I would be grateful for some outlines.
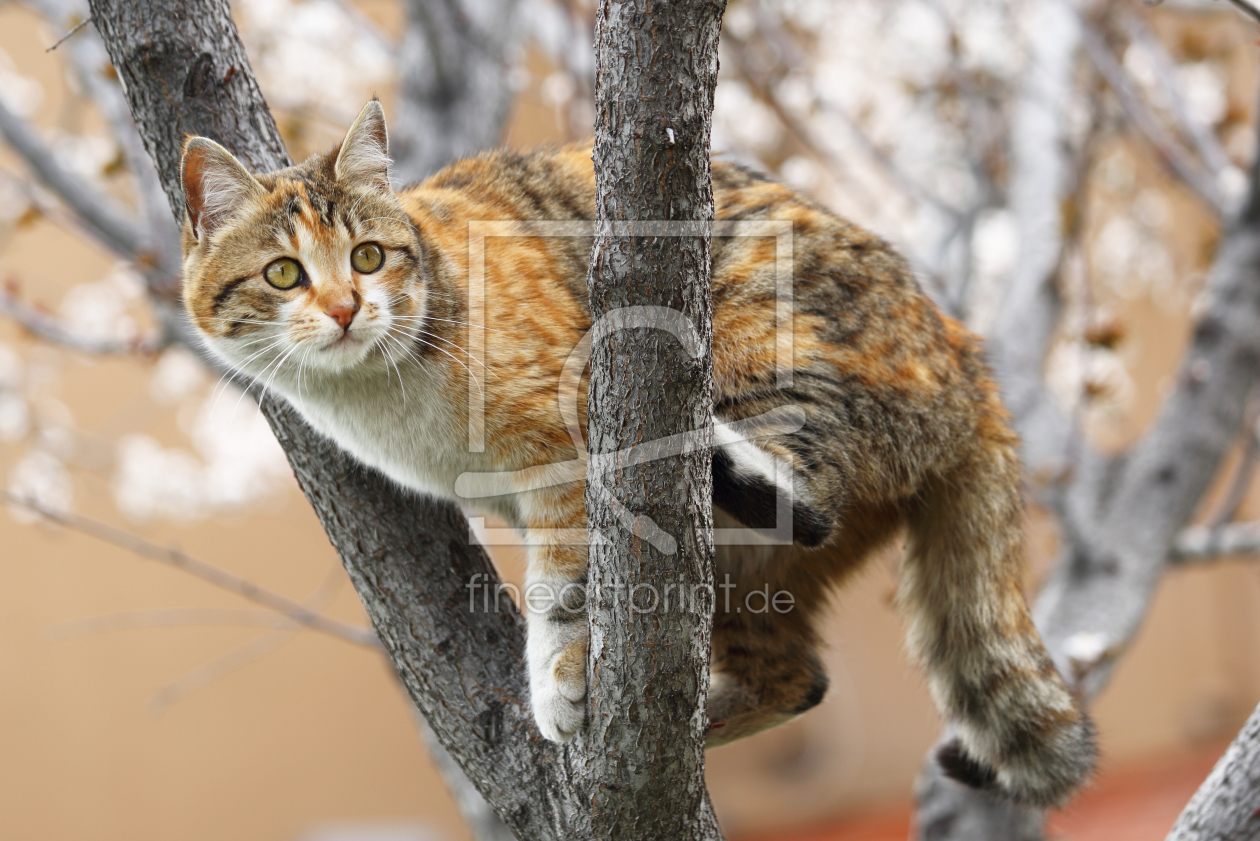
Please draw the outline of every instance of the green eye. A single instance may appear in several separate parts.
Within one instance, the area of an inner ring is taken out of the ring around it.
[[[380,268],[384,260],[384,251],[378,244],[369,242],[358,245],[352,252],[351,259],[352,267],[357,271],[364,274],[373,272]]]
[[[290,289],[301,281],[303,273],[300,264],[291,258],[281,258],[270,263],[264,271],[264,277],[269,284],[279,289]]]

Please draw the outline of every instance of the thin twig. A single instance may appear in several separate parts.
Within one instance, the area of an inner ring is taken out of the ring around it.
[[[288,618],[281,617],[279,627],[256,636],[245,644],[236,647],[196,667],[160,688],[150,699],[149,709],[159,715],[175,703],[235,671],[270,654],[291,640],[301,627]],[[321,584],[311,596],[304,600],[303,605],[314,611],[320,611],[330,602],[345,579],[338,566],[333,566]]]
[[[69,39],[90,23],[92,19],[90,16],[73,27],[72,29],[59,39],[51,46],[46,49],[46,53],[54,51],[63,43]]]
[[[1257,422],[1260,417],[1260,397],[1253,397],[1248,405],[1244,429],[1247,431],[1242,453],[1229,488],[1216,509],[1205,519],[1204,526],[1210,529],[1216,529],[1229,523],[1236,516],[1244,501],[1255,477],[1257,467],[1260,462],[1260,430],[1257,430]]]
[[[47,628],[44,634],[49,641],[59,641],[85,636],[118,631],[148,628],[199,627],[259,627],[273,629],[290,626],[293,621],[272,610],[260,609],[188,608],[157,608],[104,614],[79,618]]]
[[[0,501],[29,510],[54,523],[120,547],[139,555],[177,568],[216,586],[275,611],[302,625],[353,643],[379,648],[379,641],[370,629],[331,619],[285,596],[260,587],[254,583],[176,549],[162,546],[129,532],[77,514],[53,510],[34,500],[18,496],[0,488]]]
[[[138,336],[128,340],[92,339],[79,335],[50,313],[20,300],[9,288],[0,289],[0,312],[40,339],[77,352],[92,355],[152,355],[170,344],[170,338],[159,335]]]

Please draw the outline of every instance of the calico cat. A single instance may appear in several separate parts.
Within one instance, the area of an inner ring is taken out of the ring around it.
[[[775,182],[728,163],[712,163],[717,220],[781,220],[792,224],[794,318],[789,336],[775,326],[775,239],[715,236],[712,243],[715,522],[765,527],[786,499],[796,542],[717,547],[715,578],[735,581],[737,597],[715,602],[709,745],[722,744],[792,718],[819,703],[827,687],[815,626],[829,591],[902,531],[908,535],[898,599],[907,617],[909,648],[925,669],[932,695],[957,735],[938,756],[950,775],[1034,805],[1061,804],[1091,772],[1095,757],[1093,732],[1039,639],[1021,592],[1021,496],[1017,444],[976,338],[933,306],[891,246]],[[385,116],[375,100],[365,107],[338,149],[278,172],[253,176],[227,151],[207,138],[190,138],[183,154],[185,305],[208,347],[235,368],[285,396],[312,425],[358,459],[413,490],[454,499],[463,474],[505,474],[577,458],[556,393],[568,356],[590,326],[586,279],[592,241],[581,237],[513,236],[484,239],[484,313],[469,324],[470,221],[593,220],[595,184],[589,146],[527,155],[494,151],[453,164],[420,184],[392,191]],[[528,583],[584,593],[586,547],[556,534],[585,532],[584,487],[580,472],[547,484],[513,480],[486,504],[520,530],[529,545]],[[566,742],[584,725],[587,626],[561,598],[545,610],[526,607],[532,709],[543,736]],[[740,422],[788,406],[803,414],[803,426],[779,436],[750,440],[733,432]],[[791,593],[790,610],[742,610],[740,593]],[[469,382],[484,406],[484,447],[469,447]],[[775,378],[777,347],[791,341],[791,386]],[[485,323],[483,356],[468,352],[470,336]],[[574,398],[585,427],[585,389]]]

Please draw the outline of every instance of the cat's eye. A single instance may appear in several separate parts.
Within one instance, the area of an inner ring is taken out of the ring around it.
[[[368,242],[356,246],[352,252],[351,259],[352,267],[357,271],[364,274],[373,272],[380,268],[384,260],[384,252],[379,244]]]
[[[303,274],[301,266],[297,261],[290,258],[280,258],[269,264],[264,271],[264,277],[269,284],[279,289],[290,289],[300,282]]]

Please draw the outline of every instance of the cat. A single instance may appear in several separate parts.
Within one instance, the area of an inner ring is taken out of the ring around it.
[[[930,303],[905,262],[887,243],[768,178],[734,164],[712,162],[713,190],[718,221],[789,221],[793,254],[791,336],[777,333],[774,238],[715,236],[712,241],[714,414],[713,495],[717,525],[767,527],[789,510],[794,542],[717,547],[715,577],[736,582],[734,599],[715,598],[708,744],[714,747],[785,721],[819,704],[827,688],[815,626],[830,591],[903,532],[908,536],[897,599],[906,615],[908,648],[925,669],[931,694],[956,733],[937,755],[948,775],[1032,805],[1061,805],[1090,775],[1096,756],[1093,728],[1056,669],[1032,624],[1021,589],[1022,508],[1018,444],[976,338]],[[204,137],[188,139],[181,164],[185,200],[183,297],[189,318],[209,349],[234,368],[287,398],[311,425],[357,459],[414,491],[456,499],[461,475],[506,474],[578,458],[556,394],[567,358],[591,324],[586,279],[592,239],[581,236],[503,236],[484,239],[484,309],[473,322],[469,309],[470,221],[593,220],[595,187],[590,145],[523,155],[497,150],[454,163],[420,184],[393,191],[384,110],[372,100],[336,149],[279,172],[253,175],[223,147]],[[522,531],[528,544],[528,584],[584,595],[586,546],[554,535],[585,532],[584,483],[580,472],[542,486],[515,480],[483,504]],[[544,737],[565,742],[584,726],[587,626],[580,597],[526,610],[531,710]],[[795,431],[754,439],[739,432],[739,423],[787,407],[803,414]],[[772,610],[740,610],[741,594],[760,590],[787,598]],[[484,447],[469,447],[470,393],[481,403]],[[776,347],[791,338],[791,386],[775,378]],[[481,356],[469,351],[474,330],[485,338]],[[584,429],[585,389],[573,396]]]

